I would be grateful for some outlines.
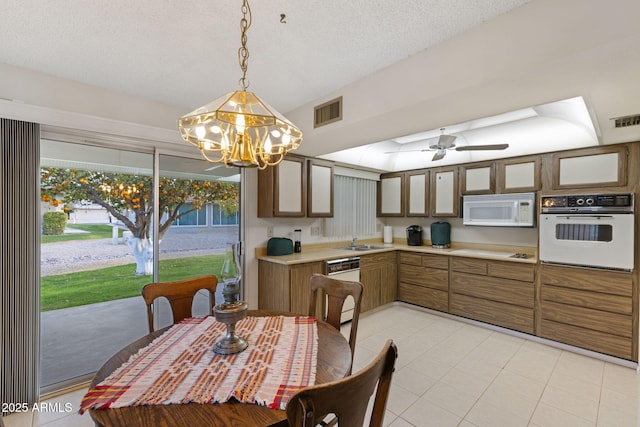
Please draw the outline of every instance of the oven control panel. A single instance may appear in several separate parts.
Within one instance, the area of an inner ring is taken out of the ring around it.
[[[543,196],[540,198],[541,202],[541,212],[545,213],[584,212],[613,212],[632,213],[634,208],[634,197],[633,193],[624,193],[622,194],[593,194],[571,195],[563,195]]]

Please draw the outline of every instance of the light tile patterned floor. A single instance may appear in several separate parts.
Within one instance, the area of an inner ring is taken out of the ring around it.
[[[399,353],[385,420],[385,426],[398,427],[412,426],[509,427],[525,426],[538,427],[569,427],[578,426],[623,427],[640,425],[640,379],[635,370],[463,322],[428,313],[400,304],[394,304],[374,313],[362,315],[359,327],[354,371],[358,370],[377,354],[389,337],[397,343]],[[80,390],[54,398],[47,402],[62,408],[67,402],[73,405],[72,412],[47,412],[10,415],[5,421],[6,427],[29,427],[36,426],[59,427],[94,426],[88,415],[77,416],[77,407],[85,390]]]

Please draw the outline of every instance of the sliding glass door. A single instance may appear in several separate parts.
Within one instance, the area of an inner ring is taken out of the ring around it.
[[[190,159],[166,155],[159,155],[159,174],[160,210],[162,214],[159,224],[159,259],[158,280],[164,282],[205,275],[214,275],[219,276],[226,246],[239,240],[239,169],[213,165],[201,159]],[[201,317],[209,313],[208,294],[202,290],[194,299],[193,314]],[[171,312],[167,302],[161,299],[156,322],[159,327],[171,324]],[[221,286],[216,294],[216,304],[222,301]]]
[[[42,139],[41,144],[41,211],[43,224],[41,242],[41,390],[45,393],[89,378],[113,354],[147,332],[146,307],[140,295],[142,286],[153,281],[171,281],[202,275],[219,273],[223,251],[228,243],[239,239],[238,209],[239,175],[237,169],[216,168],[201,160],[145,153]],[[198,295],[195,308],[198,316],[208,312],[207,297]],[[168,306],[161,305],[158,326],[172,323]],[[156,193],[160,222],[155,225]]]
[[[142,153],[41,139],[41,208],[42,218],[41,255],[41,387],[43,391],[77,381],[97,370],[111,354],[147,332],[144,304],[139,300],[140,288],[152,278],[139,272],[145,271],[144,249],[133,244],[134,234],[152,242],[151,215],[149,201],[153,175],[153,154]]]

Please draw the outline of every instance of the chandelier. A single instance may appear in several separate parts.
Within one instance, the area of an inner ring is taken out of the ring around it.
[[[204,159],[213,163],[223,163],[227,166],[244,167],[257,167],[261,169],[278,164],[288,151],[298,148],[302,142],[303,134],[301,130],[252,92],[246,90],[249,85],[246,76],[249,52],[246,46],[247,38],[247,31],[251,25],[251,11],[247,0],[243,0],[241,25],[241,46],[238,51],[238,58],[242,74],[239,82],[242,89],[227,94],[189,113],[178,120],[178,124],[182,137],[199,148]]]

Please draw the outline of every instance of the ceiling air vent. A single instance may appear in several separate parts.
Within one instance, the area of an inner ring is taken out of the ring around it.
[[[615,120],[615,128],[622,128],[632,126],[640,125],[640,114],[635,114],[637,115],[632,115],[615,118],[612,120]]]
[[[322,104],[314,107],[314,128],[322,126],[338,121],[342,120],[342,96]]]

